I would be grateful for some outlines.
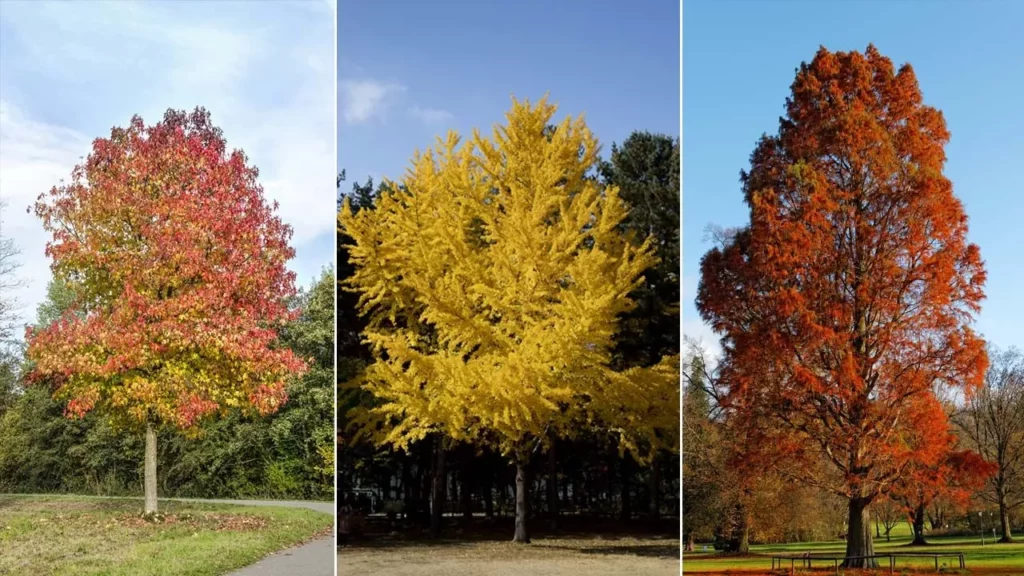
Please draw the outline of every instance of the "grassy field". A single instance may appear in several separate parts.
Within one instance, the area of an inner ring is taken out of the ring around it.
[[[161,501],[160,516],[152,522],[141,517],[142,503],[139,499],[89,499],[70,496],[0,496],[0,575],[137,576],[220,575],[253,562],[270,553],[330,531],[333,521],[330,515],[304,509],[233,506]]]
[[[911,538],[909,527],[902,524],[891,532],[892,542],[886,542],[884,537],[874,539],[875,552],[933,552],[956,551],[965,553],[968,574],[980,574],[1024,575],[1024,542],[1009,544],[993,544],[990,535],[982,547],[980,535],[965,537],[928,537],[930,545],[923,547],[910,547]],[[845,542],[841,541],[752,546],[753,555],[741,557],[720,556],[712,552],[688,552],[684,554],[684,573],[735,573],[750,576],[761,573],[768,574],[771,562],[767,555],[773,554],[826,553],[832,552],[842,554],[845,550]],[[930,559],[915,559],[899,558],[896,562],[897,573],[904,573],[901,569],[934,572],[934,561]],[[954,558],[942,558],[939,565],[947,573],[958,573],[958,561]],[[881,573],[888,573],[888,560],[882,560],[886,568]],[[826,567],[825,562],[817,562],[816,566]]]
[[[526,546],[505,541],[461,541],[420,543],[391,546],[341,548],[338,555],[338,574],[369,576],[524,576],[565,576],[588,575],[615,576],[666,576],[679,574],[679,540],[649,536],[607,538],[598,536],[536,539]]]

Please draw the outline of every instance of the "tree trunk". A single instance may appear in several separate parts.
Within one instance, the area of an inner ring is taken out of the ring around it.
[[[401,476],[403,496],[403,512],[402,517],[403,521],[409,519],[409,516],[413,509],[414,504],[411,468],[410,467],[410,456],[407,454],[401,454],[402,465]]]
[[[147,422],[145,436],[144,486],[144,493],[145,497],[144,510],[145,514],[153,514],[157,512],[157,440],[156,433],[151,422]]]
[[[875,538],[881,538],[880,526],[878,520],[875,520],[874,525],[875,523],[876,533]]]
[[[432,536],[436,537],[440,535],[443,516],[444,496],[444,492],[446,480],[445,465],[445,452],[442,438],[439,434],[436,438],[435,453],[435,459],[433,468],[432,483],[431,507],[430,531]]]
[[[493,470],[491,466],[491,461],[488,457],[484,463],[483,488],[483,495],[485,507],[485,516],[489,519],[493,519],[494,515],[493,488]]]
[[[1000,497],[999,508],[1002,536],[999,541],[1001,543],[1011,543],[1013,542],[1010,523],[1009,510],[1005,502],[1005,496]]]
[[[515,528],[513,542],[518,543],[529,543],[530,541],[527,529],[528,507],[528,496],[527,492],[529,484],[527,476],[527,457],[523,455],[518,455],[515,463],[516,469],[515,487]]]
[[[464,446],[462,460],[460,468],[461,476],[461,487],[460,491],[463,520],[469,522],[472,518],[472,494],[474,486],[473,475],[471,469],[474,463],[472,449],[468,446]]]
[[[550,524],[550,529],[553,533],[557,530],[558,518],[558,493],[557,470],[557,456],[554,440],[552,442],[548,455],[548,466],[546,483],[547,501]]]
[[[867,568],[874,569],[878,567],[876,559],[862,557],[874,555],[873,544],[870,532],[870,516],[868,508],[868,503],[865,499],[857,498],[850,498],[849,505],[846,558],[841,566],[845,568]]]
[[[649,512],[651,519],[656,520],[660,517],[660,469],[657,457],[652,460],[649,478]]]
[[[582,501],[581,494],[582,496],[582,475],[580,471],[574,468],[571,474],[572,491],[571,500],[574,513],[579,513]]]
[[[632,471],[630,464],[630,457],[626,453],[621,462],[621,509],[620,520],[626,522],[632,517],[631,508],[631,487],[630,483]]]
[[[742,509],[741,524],[739,532],[739,536],[736,547],[736,552],[743,554],[749,553],[750,515],[745,507]]]
[[[924,537],[925,523],[925,510],[923,506],[919,506],[914,510],[913,521],[914,538],[911,545],[916,546],[924,546],[928,544]]]

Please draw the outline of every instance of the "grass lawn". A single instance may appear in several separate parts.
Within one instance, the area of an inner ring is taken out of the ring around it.
[[[159,521],[147,521],[141,517],[142,503],[141,499],[93,499],[70,496],[0,496],[0,575],[136,576],[219,575],[252,563],[268,554],[330,531],[333,523],[331,515],[304,509],[237,506],[161,501]]]
[[[884,537],[874,539],[875,552],[927,552],[959,551],[965,553],[968,574],[985,574],[1024,575],[1024,541],[1012,544],[993,544],[990,535],[986,539],[986,545],[982,546],[980,535],[965,537],[927,537],[930,545],[923,547],[910,547],[911,538],[909,527],[902,524],[891,532],[892,542],[886,542]],[[771,561],[766,555],[775,554],[797,554],[805,552],[842,554],[845,550],[845,541],[752,546],[751,550],[754,555],[742,557],[720,556],[712,552],[688,552],[684,554],[684,573],[726,573],[731,570],[741,574],[769,573]],[[896,563],[896,573],[902,573],[902,568],[934,572],[934,560],[927,558],[897,558]],[[954,558],[941,558],[940,567],[944,564],[946,573],[958,573],[958,561]],[[881,573],[888,573],[888,560],[880,560],[886,567]],[[826,567],[826,563],[819,561],[814,566]]]

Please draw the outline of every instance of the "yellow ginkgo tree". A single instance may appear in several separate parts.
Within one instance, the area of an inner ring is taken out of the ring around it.
[[[346,203],[339,214],[340,227],[353,240],[349,257],[356,270],[347,287],[360,293],[359,308],[370,320],[364,335],[376,357],[358,383],[378,399],[372,411],[386,423],[378,440],[402,449],[430,434],[496,447],[517,465],[515,541],[526,542],[526,463],[536,445],[586,428],[608,431],[639,461],[659,447],[676,446],[678,425],[678,358],[666,358],[654,367],[617,372],[609,368],[618,318],[634,306],[628,295],[639,286],[655,258],[648,242],[623,235],[621,225],[629,210],[614,187],[604,187],[591,176],[598,161],[598,143],[581,118],[568,118],[552,130],[547,128],[557,108],[544,98],[534,105],[517,101],[489,139],[476,132],[466,145],[452,131],[431,150],[416,154],[404,179],[388,185],[373,209],[353,212]]]

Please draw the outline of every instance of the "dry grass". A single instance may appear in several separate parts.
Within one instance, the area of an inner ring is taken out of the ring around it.
[[[392,544],[367,547],[342,547],[338,555],[338,574],[413,576],[474,576],[481,575],[504,576],[574,576],[578,575],[625,576],[655,576],[679,574],[679,540],[670,538],[651,537],[595,537],[537,538],[529,545],[492,541],[450,541]]]
[[[253,562],[269,553],[298,543],[330,530],[332,523],[330,515],[302,509],[249,507],[168,502],[161,502],[161,513],[152,517],[142,517],[140,500],[78,498],[71,496],[0,496],[0,576],[87,576],[209,576],[220,575]]]

